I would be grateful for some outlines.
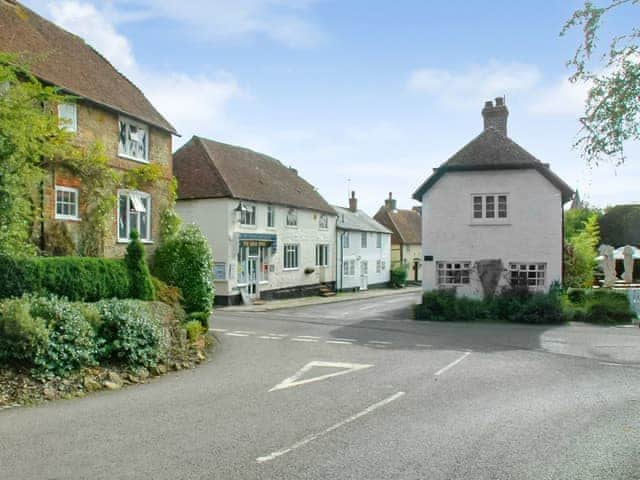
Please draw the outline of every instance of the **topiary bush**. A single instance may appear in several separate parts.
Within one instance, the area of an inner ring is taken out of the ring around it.
[[[405,287],[407,279],[408,272],[407,267],[403,265],[398,265],[400,266],[393,267],[390,272],[390,284],[392,288],[401,288]]]
[[[96,308],[100,316],[100,327],[98,333],[105,342],[100,352],[101,359],[124,364],[133,369],[140,367],[150,368],[156,366],[166,358],[168,342],[160,321],[150,314],[142,303],[131,300],[110,300],[97,303]]]
[[[91,302],[111,298],[127,298],[129,294],[129,277],[124,261],[113,259],[78,257],[45,257],[23,258],[18,259],[0,255],[0,298],[20,297],[30,293],[42,295],[51,294],[67,298],[72,301],[86,301]]]
[[[153,264],[153,274],[168,284],[180,287],[184,299],[183,304],[187,313],[198,312],[204,312],[208,315],[212,309],[214,294],[212,274],[213,262],[211,251],[206,239],[197,226],[191,224],[182,229],[172,238],[163,243],[156,251]]]
[[[137,231],[133,230],[130,235],[130,240],[124,260],[129,276],[129,294],[131,298],[150,301],[155,299],[154,287],[151,278],[146,260],[146,256],[144,248],[139,239],[139,235]]]

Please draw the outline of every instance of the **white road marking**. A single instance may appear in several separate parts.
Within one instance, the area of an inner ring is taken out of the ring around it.
[[[368,364],[362,364],[338,362],[311,361],[292,376],[287,378],[269,390],[269,392],[309,383],[345,374],[372,367],[374,365]],[[301,380],[299,380],[302,376],[314,367],[342,368],[342,370],[335,372]]]
[[[251,331],[235,331],[235,333],[250,335],[253,335],[257,332]]]
[[[227,329],[211,328],[208,330],[215,332],[226,332],[227,330]]]
[[[241,333],[229,332],[224,335],[230,336],[245,337],[250,336],[247,334]]]
[[[405,392],[401,391],[381,401],[370,406],[358,413],[318,433],[309,436],[287,448],[277,451],[265,456],[259,457],[255,460],[259,463],[267,462],[293,451],[313,441],[330,433],[335,430],[356,420],[363,416],[373,412],[377,409],[390,403],[405,395]]]
[[[382,345],[391,345],[392,343],[393,342],[383,341],[370,341],[367,343],[371,344]]]
[[[466,352],[457,359],[441,369],[435,373],[435,376],[438,376],[445,372],[459,363],[472,353],[473,352]]]
[[[317,339],[320,339],[321,337],[316,336],[300,335],[296,337],[301,338]]]
[[[292,338],[289,340],[299,342],[310,342],[314,343],[318,342],[318,340],[309,338]]]
[[[427,348],[432,346],[433,345],[423,344],[416,344],[416,347]]]
[[[286,337],[289,335],[287,334],[271,333],[269,333],[270,336]]]
[[[265,336],[260,336],[257,338],[261,339],[278,340],[283,340],[283,337],[278,337],[274,336],[264,335]]]
[[[379,307],[379,305],[369,305],[361,307],[358,309],[362,311]]]
[[[358,341],[356,339],[344,338],[334,338],[333,340],[339,341],[350,342],[354,342]]]
[[[342,344],[353,345],[353,343],[349,341],[333,340],[328,340],[324,343],[331,344]]]

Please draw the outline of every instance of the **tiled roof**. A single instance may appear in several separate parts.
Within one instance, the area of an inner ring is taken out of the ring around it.
[[[274,158],[242,147],[230,145],[195,136],[174,154],[173,164],[174,174],[178,181],[178,200],[227,197],[307,209],[336,215],[335,211],[316,190],[313,186],[300,177],[294,169],[287,167]]]
[[[176,133],[174,128],[153,106],[140,90],[81,38],[66,31],[18,3],[0,0],[0,51],[16,55],[28,63],[32,73],[42,81],[56,86],[67,92],[105,107],[130,116],[172,133]]]
[[[392,210],[382,207],[373,218],[393,232],[392,241],[405,244],[422,244],[422,216],[413,210]]]
[[[417,189],[413,196],[414,199],[421,201],[425,192],[434,185],[441,176],[448,171],[500,170],[509,169],[535,169],[544,176],[562,192],[563,201],[567,201],[573,196],[573,190],[562,179],[552,172],[548,165],[543,163],[512,140],[492,128],[488,128],[470,142],[434,171],[430,177]]]
[[[389,234],[393,233],[388,229],[361,210],[353,211],[349,209],[338,206],[333,206],[338,216],[336,227],[345,230],[352,230],[370,232],[376,232]]]

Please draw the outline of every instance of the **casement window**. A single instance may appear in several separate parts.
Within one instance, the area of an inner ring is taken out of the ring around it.
[[[362,232],[361,235],[361,248],[367,248],[367,232]]]
[[[346,276],[355,276],[355,260],[345,260],[343,263],[343,275]]]
[[[296,244],[284,244],[284,269],[295,269],[299,268],[299,246]]]
[[[526,287],[532,289],[537,289],[545,286],[546,263],[517,263],[509,263],[510,281],[512,287]]]
[[[382,233],[377,233],[376,236],[376,248],[382,248]]]
[[[79,220],[79,189],[62,186],[55,186],[55,218],[65,220]]]
[[[286,220],[286,225],[292,227],[294,227],[298,225],[298,217],[297,210],[292,208],[290,208],[287,213]]]
[[[477,221],[480,221],[486,219],[490,221],[492,220],[505,221],[508,217],[508,194],[478,194],[476,195],[472,195],[472,218]]]
[[[317,244],[315,251],[315,265],[320,266],[327,267],[329,264],[329,244]]]
[[[361,261],[360,270],[361,275],[368,275],[368,261]]]
[[[148,162],[148,127],[143,124],[127,118],[120,117],[119,122],[119,132],[118,155],[125,158],[143,162]]]
[[[470,283],[471,262],[437,262],[437,280],[439,285],[448,286],[465,285]]]
[[[382,262],[381,260],[377,260],[376,263],[376,273],[381,273],[382,269]]]
[[[268,205],[267,208],[267,227],[273,228],[275,225],[275,207],[272,205]]]
[[[319,220],[319,228],[322,229],[328,229],[328,216],[323,214],[324,215],[320,215]]]
[[[342,234],[343,242],[343,248],[345,249],[350,248],[350,232],[345,232]]]
[[[77,105],[74,103],[62,103],[58,105],[58,113],[59,125],[61,129],[71,132],[77,132]]]
[[[147,193],[135,191],[122,191],[118,193],[118,241],[123,242],[128,242],[130,237],[131,231],[137,230],[142,241],[151,241],[151,196]]]
[[[256,225],[256,205],[246,206],[246,204],[241,211],[240,220],[241,225]]]

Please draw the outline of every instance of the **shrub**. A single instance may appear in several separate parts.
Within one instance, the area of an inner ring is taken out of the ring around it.
[[[158,278],[152,275],[151,279],[154,287],[156,301],[157,300],[173,307],[179,306],[182,300],[182,294],[180,288],[173,286],[169,285]]]
[[[128,300],[111,300],[99,302],[96,307],[100,315],[101,323],[98,335],[104,339],[105,343],[101,351],[101,358],[124,364],[133,369],[140,367],[154,367],[166,357],[167,341],[160,321],[152,316],[148,310],[139,302]]]
[[[129,294],[129,279],[126,267],[121,260],[98,258],[72,257],[41,257],[16,259],[6,256],[0,256],[0,298],[20,297],[25,294],[33,293],[42,295],[53,294],[74,301],[86,301],[91,302],[109,298],[127,298]]]
[[[407,267],[403,265],[392,267],[390,274],[390,283],[392,288],[403,288],[406,284],[407,277],[408,273],[407,271]]]
[[[191,342],[195,342],[204,332],[202,324],[197,320],[191,320],[186,323],[184,327],[187,333],[187,337]]]
[[[154,274],[162,280],[181,289],[184,300],[184,307],[187,313],[198,312],[211,312],[214,296],[212,276],[213,261],[210,249],[206,239],[196,225],[188,225],[179,232],[175,237],[171,238],[161,245],[156,252],[153,265]]]
[[[629,300],[625,293],[602,289],[591,291],[586,300],[586,316],[585,321],[593,323],[612,324],[630,323],[636,316],[631,308]]]
[[[207,329],[209,328],[209,321],[210,313],[208,312],[192,312],[194,313],[190,313],[187,317],[187,321],[198,321],[201,325]]]
[[[154,299],[155,295],[153,285],[145,257],[145,251],[143,246],[139,239],[138,231],[133,230],[130,235],[130,240],[124,260],[129,276],[129,290],[131,298],[150,301]]]
[[[423,295],[422,303],[416,306],[415,315],[417,319],[421,320],[444,321],[476,321],[486,319],[488,312],[486,302],[479,300],[464,297],[456,298],[456,292],[452,289],[445,289],[437,291],[425,292]]]
[[[572,304],[579,305],[583,305],[586,303],[587,295],[584,289],[573,289],[571,288],[567,290],[567,295],[568,299]]]
[[[0,363],[23,364],[34,367],[41,363],[40,359],[46,352],[49,334],[44,320],[40,318],[33,318],[30,312],[30,305],[27,298],[8,300],[0,306]]]

